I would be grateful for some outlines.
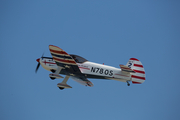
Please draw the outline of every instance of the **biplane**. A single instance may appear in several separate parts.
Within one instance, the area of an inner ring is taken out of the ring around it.
[[[64,78],[59,74],[65,75],[65,77],[62,82],[57,84],[57,87],[62,90],[65,88],[72,88],[71,86],[67,84],[68,79],[70,78],[83,85],[86,86],[93,87],[93,83],[87,78],[98,79],[104,79],[115,80],[127,83],[128,86],[130,86],[130,81],[134,84],[142,84],[145,80],[145,72],[144,68],[142,64],[138,59],[134,58],[130,58],[126,65],[120,65],[120,68],[117,68],[110,66],[102,64],[91,62],[80,56],[72,54],[69,54],[60,48],[56,46],[52,45],[49,45],[49,49],[52,56],[53,57],[46,57],[42,56],[42,57],[37,59],[38,64],[36,68],[36,73],[40,65],[45,69],[51,72],[49,76],[52,80],[57,79]]]

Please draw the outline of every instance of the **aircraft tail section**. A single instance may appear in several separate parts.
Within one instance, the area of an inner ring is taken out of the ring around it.
[[[142,64],[138,59],[134,58],[130,58],[127,64],[125,65],[127,66],[133,70],[134,72],[135,73],[131,73],[131,80],[133,84],[142,84],[145,80],[145,72],[144,68]]]

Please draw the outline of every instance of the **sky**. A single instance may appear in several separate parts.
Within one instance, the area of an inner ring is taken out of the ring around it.
[[[74,119],[81,120],[121,120],[130,120],[134,119],[143,120],[167,120],[171,119],[176,120],[180,120],[180,87],[179,71],[180,65],[179,61],[180,41],[180,1],[160,0],[110,0],[52,0],[0,0],[0,53],[1,57],[0,62],[1,74],[0,85],[0,119],[3,120],[41,120],[60,120],[58,119],[70,120]],[[146,79],[144,83],[140,85],[132,84],[128,87],[126,83],[110,80],[89,79],[94,83],[94,87],[85,87],[70,79],[68,80],[68,84],[74,88],[70,89],[59,90],[56,84],[62,82],[62,79],[51,80],[49,77],[50,72],[40,67],[36,75],[35,71],[37,64],[36,59],[41,57],[43,53],[47,57],[51,57],[48,46],[55,45],[61,48],[70,54],[76,54],[81,56],[92,62],[108,65],[119,68],[119,64],[126,64],[131,57],[136,58],[141,61],[145,69],[146,75]]]

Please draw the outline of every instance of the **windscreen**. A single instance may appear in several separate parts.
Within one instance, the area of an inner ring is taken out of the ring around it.
[[[78,63],[83,63],[87,61],[89,61],[84,58],[77,55],[70,54],[71,57]]]

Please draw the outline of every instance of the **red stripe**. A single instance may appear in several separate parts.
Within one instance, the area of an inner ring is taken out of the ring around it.
[[[133,75],[130,77],[135,78],[145,80],[145,77],[142,77]]]
[[[53,52],[58,54],[62,54],[69,55],[64,51],[59,51],[50,49],[50,52]]]
[[[141,84],[143,83],[132,81],[133,84]]]
[[[134,58],[130,58],[130,60],[140,61],[138,59]]]
[[[135,70],[133,69],[136,73],[140,73],[145,74],[145,72],[143,71]]]
[[[143,69],[143,65],[135,64],[133,65],[136,67],[142,67]]]
[[[44,63],[46,66],[47,63],[50,64],[55,64],[57,63],[49,62],[48,63],[46,60],[41,63]]]
[[[64,60],[56,58],[52,58],[55,60],[60,62],[71,63],[76,64],[76,62],[74,61]]]

